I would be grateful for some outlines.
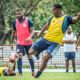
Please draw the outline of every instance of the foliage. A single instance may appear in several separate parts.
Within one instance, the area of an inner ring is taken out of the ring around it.
[[[52,11],[52,7],[54,3],[59,3],[63,5],[63,9],[64,13],[72,16],[76,15],[76,12],[77,14],[80,10],[79,7],[80,9],[80,0],[0,0],[0,34],[1,32],[0,37],[0,41],[1,39],[3,40],[2,41],[6,38],[3,39],[1,38],[3,38],[3,36],[7,37],[4,35],[10,31],[8,30],[12,30],[13,21],[15,20],[16,16],[15,17],[15,12],[17,8],[22,8],[24,10],[25,14],[25,15],[29,16],[32,20],[34,24],[35,29],[37,30],[41,30],[41,28],[45,25],[48,20],[50,16],[53,16]],[[74,30],[77,32],[80,32],[79,26],[80,22],[80,20],[77,24],[73,25],[72,25]],[[4,42],[1,42],[1,44],[4,43]],[[11,37],[7,38],[10,39],[10,38]]]

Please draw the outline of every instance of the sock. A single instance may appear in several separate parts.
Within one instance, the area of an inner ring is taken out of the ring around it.
[[[35,78],[39,78],[39,77],[42,73],[42,71],[38,71],[36,75],[35,74]]]
[[[34,72],[34,61],[31,57],[31,59],[29,59],[29,61],[32,72]]]
[[[19,58],[17,62],[18,70],[19,73],[22,74],[22,58]]]

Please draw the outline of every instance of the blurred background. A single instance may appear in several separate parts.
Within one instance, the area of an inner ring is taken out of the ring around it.
[[[77,14],[76,13],[80,11],[80,0],[0,0],[0,60],[3,62],[8,60],[8,56],[11,52],[11,42],[13,23],[16,17],[15,14],[16,9],[21,8],[24,10],[25,16],[27,16],[32,19],[34,26],[35,30],[39,30],[37,32],[44,26],[47,21],[48,21],[49,17],[53,15],[52,12],[52,7],[54,3],[59,3],[63,5],[63,11],[64,11],[63,13],[73,16]],[[65,68],[65,60],[63,51],[63,47],[61,47],[59,51],[55,56],[55,57],[51,59],[49,63],[48,68],[53,68],[51,69],[56,68],[56,69],[59,68],[63,68],[61,69]],[[77,69],[80,69],[80,43],[78,46],[78,49],[76,57],[76,61]],[[73,29],[77,36],[78,33],[80,33],[80,20],[77,24],[73,25],[72,24]],[[40,64],[40,62],[42,58],[45,53],[44,51],[40,56],[40,60],[38,61],[34,58],[35,59],[35,63],[37,67],[38,68]],[[24,67],[28,67],[29,69],[29,64],[27,59],[26,56],[23,59],[23,61]],[[15,49],[16,42],[15,40],[14,45],[14,52],[16,52],[16,47]],[[34,41],[36,41],[35,38]]]

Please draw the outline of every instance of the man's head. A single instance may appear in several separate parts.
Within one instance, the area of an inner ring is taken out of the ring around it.
[[[24,14],[22,10],[23,9],[17,9],[16,12],[16,16],[19,20],[23,18]]]
[[[2,71],[2,73],[5,77],[6,76],[8,75],[7,70],[8,69],[6,69]]]
[[[72,28],[70,26],[67,30],[67,33],[70,34],[71,34],[72,30]]]
[[[62,13],[62,6],[59,4],[54,4],[53,7],[53,13],[55,17],[59,17]]]
[[[15,76],[16,75],[14,70],[4,69],[2,72],[3,76]]]

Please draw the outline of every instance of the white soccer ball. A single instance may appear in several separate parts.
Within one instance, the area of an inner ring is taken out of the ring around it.
[[[9,55],[9,62],[13,63],[16,62],[16,61],[18,57],[19,56],[15,53],[11,53],[11,55]]]

